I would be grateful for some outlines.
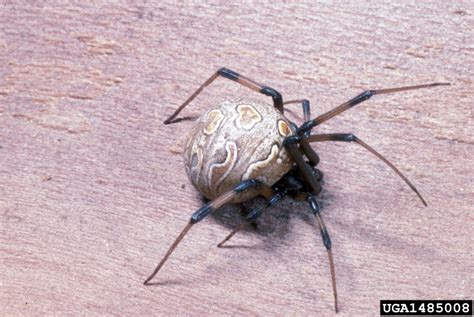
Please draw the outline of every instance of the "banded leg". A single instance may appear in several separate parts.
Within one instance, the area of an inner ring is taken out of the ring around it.
[[[193,225],[203,219],[212,212],[230,201],[241,193],[251,190],[254,190],[263,195],[268,195],[268,190],[272,190],[265,186],[259,181],[254,179],[250,179],[242,182],[229,191],[209,202],[192,214],[191,218],[185,227],[168,250],[153,272],[144,282],[145,285],[149,285],[149,283],[162,267],[177,246]]]
[[[265,205],[255,209],[248,214],[245,221],[240,224],[235,228],[233,230],[229,235],[218,244],[217,247],[223,247],[224,243],[228,241],[231,238],[238,232],[243,229],[246,225],[251,223],[257,219],[263,212],[264,210],[280,201],[283,197],[284,196],[280,194],[276,194],[270,197]]]
[[[300,147],[312,166],[316,166],[319,163],[320,159],[317,153],[314,151],[305,137],[302,137],[300,143]],[[302,105],[304,118],[304,122],[309,121],[311,116],[310,109],[310,102],[305,99],[300,100],[295,100],[285,101],[284,105],[295,103],[301,103]],[[303,136],[309,136],[311,130],[308,130],[302,133]]]
[[[321,215],[319,206],[315,197],[315,195],[308,195],[307,200],[309,202],[310,206],[312,212],[316,218],[323,242],[324,245],[327,251],[330,270],[331,274],[331,278],[334,298],[335,311],[338,312],[338,306],[337,293],[336,280],[335,267],[333,259],[332,250],[331,240],[323,220]]]
[[[406,184],[415,192],[425,206],[427,206],[426,202],[416,188],[393,164],[380,154],[371,147],[358,138],[354,135],[350,133],[334,133],[332,134],[326,134],[312,135],[308,137],[308,141],[311,142],[334,141],[350,142],[354,142],[360,145],[376,156],[386,164],[403,179]]]
[[[312,120],[307,121],[300,127],[299,132],[305,132],[312,129],[313,127],[322,123],[359,104],[369,99],[373,96],[376,95],[392,93],[410,90],[440,86],[450,85],[450,83],[432,83],[420,85],[402,87],[396,88],[383,89],[375,90],[367,90],[348,101],[343,103],[335,108],[319,116]]]
[[[297,100],[292,100],[286,101],[282,104],[284,105],[291,104],[295,104],[300,103],[302,106],[304,118],[304,122],[309,121],[311,117],[310,110],[310,104],[308,100],[304,99],[299,100],[299,99]]]
[[[172,123],[175,121],[172,121],[195,97],[201,93],[203,89],[212,83],[216,78],[220,76],[229,79],[260,93],[272,97],[274,105],[282,114],[283,112],[283,102],[281,94],[273,88],[260,84],[251,79],[241,75],[229,69],[223,67],[218,70],[195,91],[182,105],[180,105],[174,113],[163,122],[166,124]]]
[[[298,145],[301,141],[303,137],[296,135],[292,135],[284,139],[283,145],[288,152],[290,156],[296,164],[302,175],[305,180],[310,186],[314,195],[316,195],[321,192],[322,188],[319,182],[314,173],[314,168],[310,164],[306,162],[303,155],[300,151]]]
[[[309,162],[310,165],[314,167],[315,166],[320,162],[319,156],[314,150],[309,143],[309,142],[306,136],[302,136],[300,143],[300,147],[305,156],[308,158]]]
[[[312,193],[307,196],[307,199],[310,204],[310,207],[317,220],[321,233],[323,241],[328,253],[330,267],[332,279],[332,283],[335,302],[335,311],[338,312],[337,294],[334,263],[331,248],[331,242],[325,226],[319,211],[319,207],[315,198],[314,198],[321,190],[321,186],[315,173],[315,169],[308,164],[299,150],[298,145],[302,138],[300,135],[291,135],[285,139],[283,143],[289,154],[295,162],[302,176],[312,189]]]

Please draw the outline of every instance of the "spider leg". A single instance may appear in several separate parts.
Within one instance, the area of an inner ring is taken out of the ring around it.
[[[359,104],[371,98],[372,96],[377,95],[391,93],[418,89],[431,87],[440,86],[450,85],[450,83],[431,83],[429,84],[425,84],[413,86],[400,87],[396,88],[381,89],[377,90],[367,90],[358,95],[350,100],[345,102],[331,110],[319,116],[312,120],[307,121],[300,127],[299,132],[305,132],[312,129],[313,127],[322,123]]]
[[[286,149],[293,160],[296,164],[306,182],[309,184],[312,189],[312,192],[316,195],[321,192],[322,188],[318,180],[314,174],[314,168],[309,164],[305,160],[298,146],[303,139],[298,135],[292,135],[284,139],[283,145]]]
[[[310,104],[308,100],[304,99],[300,99],[296,100],[292,100],[286,101],[282,104],[285,105],[290,104],[301,103],[303,111],[304,118],[304,122],[309,121],[311,117],[310,110]]]
[[[260,181],[252,179],[241,182],[231,190],[227,192],[207,203],[191,215],[191,218],[185,227],[168,250],[153,272],[143,283],[147,286],[149,283],[162,267],[166,261],[193,225],[203,219],[213,211],[227,203],[240,194],[247,191],[253,190],[263,195],[268,193],[268,191],[272,189],[264,185]]]
[[[315,166],[319,163],[320,159],[318,155],[312,148],[306,138],[310,133],[310,129],[301,133],[303,137],[302,137],[299,143],[302,151],[308,159],[311,165]],[[311,116],[310,109],[310,102],[305,99],[300,100],[292,100],[284,102],[284,105],[295,103],[301,103],[302,105],[304,117],[304,122],[308,122]]]
[[[247,215],[246,220],[233,229],[233,231],[226,236],[226,238],[221,241],[217,246],[218,247],[223,247],[225,242],[226,242],[231,238],[238,232],[243,229],[246,225],[252,223],[262,214],[264,210],[280,201],[284,196],[285,195],[279,194],[275,194],[268,199],[266,204],[257,208],[253,210]]]
[[[300,143],[300,147],[305,156],[308,158],[309,162],[312,166],[316,166],[319,162],[320,160],[319,156],[314,150],[309,143],[309,142],[306,136],[302,136]]]
[[[405,182],[417,195],[425,206],[427,206],[426,202],[416,188],[393,164],[380,154],[371,147],[358,138],[354,135],[350,133],[334,133],[330,134],[326,134],[312,135],[308,137],[308,141],[310,142],[333,141],[354,142],[360,145],[376,156],[386,164],[405,181]]]
[[[314,194],[309,194],[307,197],[307,201],[309,202],[310,206],[312,212],[316,218],[323,242],[324,245],[327,251],[330,270],[331,274],[331,278],[334,297],[334,302],[336,314],[338,311],[338,304],[337,295],[336,280],[335,267],[332,253],[331,240],[323,220],[320,211],[320,209]]]
[[[262,94],[272,97],[274,105],[282,114],[283,112],[283,102],[281,94],[273,88],[260,84],[251,79],[237,73],[229,69],[223,67],[218,70],[195,91],[182,105],[180,105],[174,113],[164,121],[165,124],[174,123],[173,119],[196,97],[201,93],[204,88],[211,84],[214,80],[220,76],[231,80]]]
[[[299,150],[298,145],[301,140],[301,137],[297,135],[293,135],[286,138],[283,143],[289,154],[296,164],[306,182],[310,185],[312,192],[307,198],[307,199],[310,204],[311,209],[317,220],[320,229],[324,244],[328,253],[329,263],[331,272],[331,276],[335,305],[335,311],[338,312],[337,292],[336,283],[335,271],[331,247],[331,242],[325,226],[319,211],[319,207],[314,197],[321,191],[321,187],[313,169],[304,159],[303,155]]]

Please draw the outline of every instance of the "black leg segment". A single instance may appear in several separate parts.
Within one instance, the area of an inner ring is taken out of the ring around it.
[[[320,160],[318,154],[313,150],[308,141],[306,137],[310,135],[310,129],[300,133],[301,138],[299,138],[299,144],[301,149],[307,158],[308,158],[309,162],[312,166],[316,166]],[[284,105],[295,103],[301,103],[303,111],[304,119],[305,123],[309,121],[311,116],[310,109],[310,102],[305,99],[300,100],[291,100],[284,103]],[[297,132],[301,130],[296,127]]]
[[[299,99],[297,100],[292,100],[286,101],[283,103],[284,105],[293,104],[297,104],[297,103],[301,104],[303,112],[304,118],[304,122],[305,122],[311,119],[310,103],[308,100],[304,99]]]
[[[323,242],[326,249],[328,255],[328,259],[331,275],[332,286],[333,290],[335,310],[337,314],[339,309],[338,306],[336,279],[335,267],[333,259],[332,250],[331,240],[320,212],[319,206],[315,197],[316,196],[311,194],[307,196],[307,200],[309,203],[312,212],[316,218]]]
[[[322,236],[323,243],[326,249],[331,249],[332,245],[330,237],[326,228],[323,224],[320,228],[321,238]],[[313,195],[308,195],[307,199],[310,205],[311,212],[315,215],[320,215],[320,208],[315,196]]]
[[[292,135],[284,139],[283,145],[288,152],[290,156],[296,164],[306,182],[311,186],[312,192],[316,195],[322,190],[321,186],[318,180],[313,172],[313,167],[308,164],[305,160],[303,155],[300,151],[298,144],[303,137],[296,135]],[[317,162],[319,162],[319,157],[317,157]],[[314,154],[316,153],[311,149]]]

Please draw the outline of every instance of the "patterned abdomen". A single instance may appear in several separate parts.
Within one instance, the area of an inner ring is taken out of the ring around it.
[[[212,199],[231,189],[243,180],[255,178],[270,186],[279,180],[284,174],[290,170],[293,164],[282,144],[285,137],[292,133],[287,119],[272,106],[258,101],[240,99],[221,103],[215,108],[208,111],[197,120],[187,139],[184,152],[184,160],[187,174],[194,185],[206,198]],[[250,197],[246,196],[238,198],[239,202]]]

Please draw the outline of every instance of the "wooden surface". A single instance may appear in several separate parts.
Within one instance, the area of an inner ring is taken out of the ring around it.
[[[473,1],[408,4],[365,4],[237,5],[130,3],[64,6],[64,2],[36,5],[4,0],[0,7],[0,315],[249,315],[334,315],[326,254],[306,204],[286,201],[263,216],[258,231],[250,229],[236,235],[225,250],[214,247],[242,219],[236,207],[225,208],[193,228],[157,278],[158,285],[144,287],[142,283],[202,201],[185,174],[179,150],[192,121],[166,126],[161,122],[221,65],[231,68],[281,91],[287,100],[306,97],[312,102],[313,115],[319,114],[369,88],[381,88],[448,80],[453,86],[376,97],[319,127],[318,132],[353,132],[396,164],[416,185],[429,203],[426,208],[394,173],[361,148],[351,144],[316,144],[326,182],[320,201],[333,244],[342,316],[378,315],[379,299],[450,299],[473,298],[473,174],[474,133],[472,115],[474,83]],[[269,100],[221,78],[201,95],[183,114],[195,117],[216,101],[245,95]],[[301,115],[296,107],[290,117],[300,123]]]

